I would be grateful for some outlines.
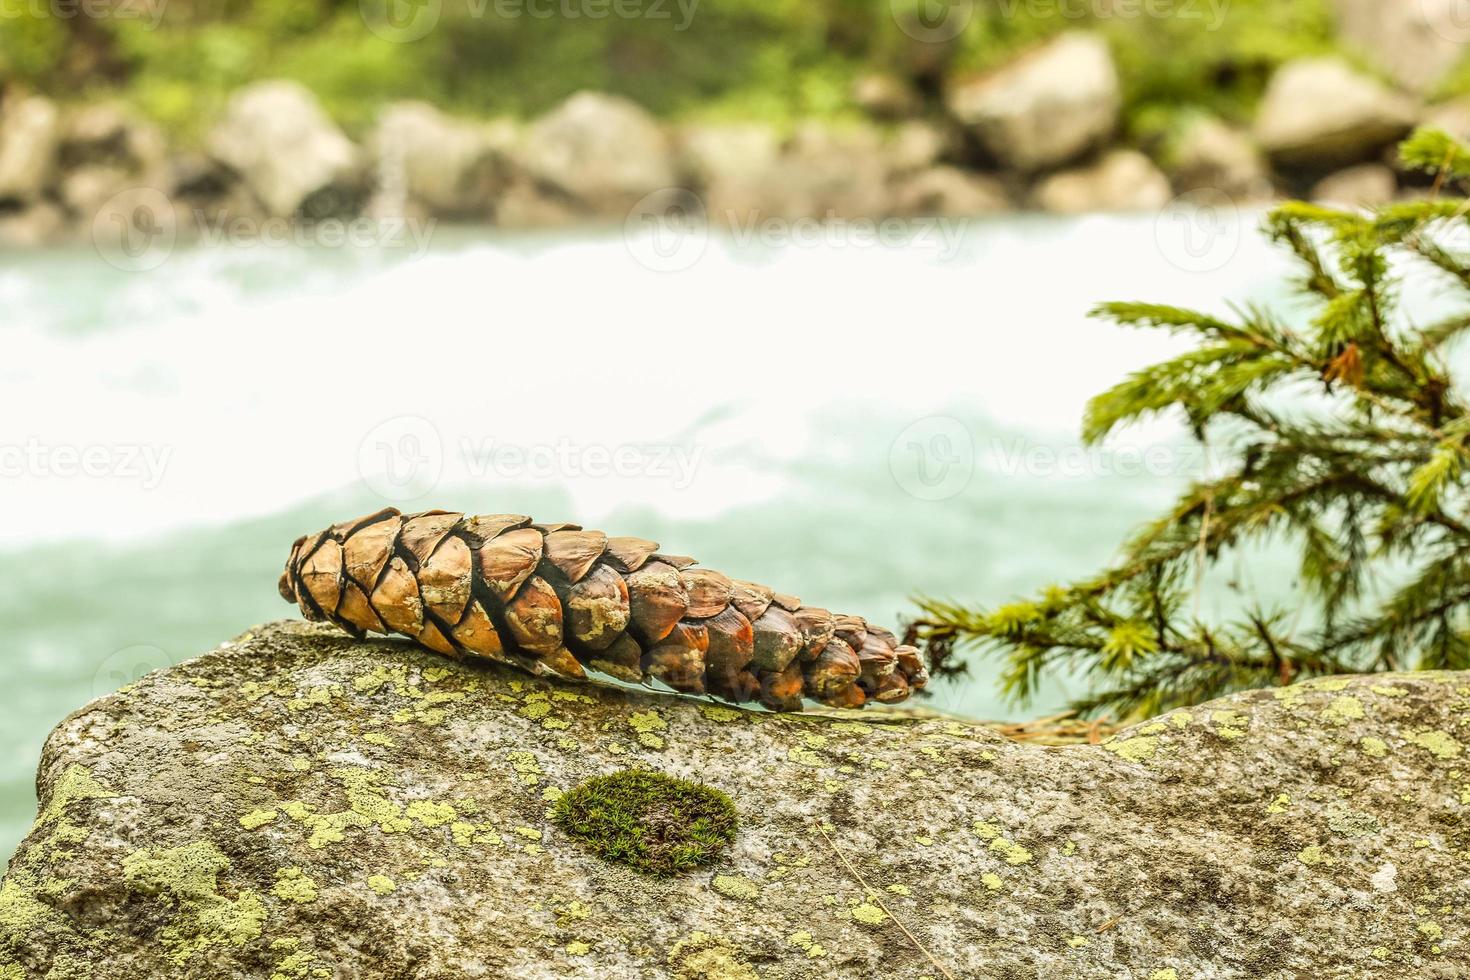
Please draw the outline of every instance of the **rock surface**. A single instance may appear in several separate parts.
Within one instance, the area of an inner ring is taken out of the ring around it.
[[[897,214],[907,216],[965,217],[1005,212],[1012,207],[1003,183],[996,178],[967,172],[951,166],[937,166],[919,172],[903,180],[896,189],[894,206]]]
[[[52,174],[61,134],[60,112],[50,100],[37,96],[7,100],[0,108],[0,201],[32,201],[40,196]]]
[[[959,85],[949,93],[949,107],[956,117],[969,126],[991,154],[1002,163],[1022,171],[1040,170],[1065,164],[1106,140],[1117,126],[1121,97],[1118,75],[1107,43],[1097,35],[1072,31],[994,73]]]
[[[0,213],[0,248],[33,248],[49,244],[57,239],[65,226],[66,216],[58,207],[48,202],[40,201],[23,210],[7,213]]]
[[[398,186],[407,201],[420,204],[433,213],[461,217],[483,217],[506,182],[507,165],[502,148],[509,139],[498,139],[495,126],[452,118],[425,102],[404,102],[387,107],[380,117],[370,143],[381,186]]]
[[[393,642],[353,643],[327,626],[269,625],[216,652],[148,677],[79,710],[52,733],[40,764],[41,813],[0,886],[0,977],[269,977],[668,977],[717,979],[942,976],[1000,978],[1459,977],[1470,944],[1470,757],[1470,674],[1374,675],[1242,694],[1130,728],[1103,745],[1050,748],[1010,742],[982,727],[873,711],[842,716],[753,714],[701,701],[533,680],[506,670],[456,664]],[[729,793],[741,813],[738,839],[718,866],[675,879],[648,879],[587,855],[546,818],[551,801],[583,780],[632,766],[703,781]]]
[[[1076,214],[1092,211],[1143,211],[1160,209],[1170,201],[1172,194],[1168,179],[1145,155],[1133,150],[1113,150],[1093,165],[1052,175],[1039,184],[1035,192],[1036,201],[1042,209],[1052,212]]]
[[[118,104],[105,102],[78,108],[66,120],[60,150],[63,167],[112,167],[132,173],[148,173],[165,165],[168,153],[168,141],[158,127],[139,118],[130,110]]]
[[[1385,165],[1372,163],[1354,166],[1330,175],[1314,185],[1309,196],[1312,201],[1341,207],[1357,208],[1378,206],[1392,202],[1397,192],[1397,180],[1393,171]]]
[[[1415,122],[1418,109],[1413,102],[1332,57],[1293,61],[1280,68],[1272,78],[1263,97],[1255,128],[1256,139],[1272,158],[1283,165],[1322,168],[1361,161],[1405,134]]]
[[[269,81],[248,85],[233,96],[223,118],[209,136],[209,150],[213,157],[238,172],[272,216],[287,217],[306,211],[310,217],[335,216],[352,211],[351,202],[360,195],[365,176],[357,149],[328,116],[308,90],[295,82]]]
[[[1463,55],[1465,42],[1470,42],[1470,24],[1466,20],[1463,0],[1414,0],[1398,3],[1381,0],[1335,0],[1339,35],[1352,47],[1366,55],[1373,64],[1386,72],[1397,84],[1420,93],[1428,92],[1445,77]]]
[[[622,97],[583,91],[573,96],[531,126],[519,151],[519,162],[532,176],[583,202],[589,208],[597,212],[624,210],[645,195],[676,184],[671,142],[659,123],[640,106]]]
[[[852,99],[855,105],[873,117],[884,120],[895,120],[907,118],[920,112],[922,108],[921,100],[910,84],[898,76],[885,73],[871,73],[858,78],[853,85]]]
[[[1219,191],[1238,201],[1268,199],[1272,192],[1270,174],[1261,153],[1248,135],[1209,115],[1190,121],[1168,149],[1168,166],[1174,185],[1182,191],[1209,190]]]

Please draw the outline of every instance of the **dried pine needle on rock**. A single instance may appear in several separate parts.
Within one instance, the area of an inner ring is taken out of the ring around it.
[[[367,633],[401,634],[444,656],[492,659],[541,675],[583,679],[589,669],[629,682],[659,681],[680,692],[713,695],[736,703],[756,701],[773,710],[799,710],[806,698],[834,707],[859,708],[870,700],[896,704],[928,682],[918,649],[898,643],[894,633],[854,616],[835,614],[764,586],[698,567],[692,558],[660,553],[658,543],[634,537],[613,537],[572,524],[538,524],[523,515],[466,515],[437,510],[407,516],[391,508],[297,539],[279,583],[281,596],[298,604],[308,620],[328,620],[359,638]]]

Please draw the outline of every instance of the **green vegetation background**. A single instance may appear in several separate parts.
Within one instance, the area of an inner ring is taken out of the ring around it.
[[[1246,118],[1273,68],[1290,57],[1333,50],[1332,23],[1324,0],[1175,0],[1170,17],[1070,15],[1061,12],[1107,6],[1043,0],[974,0],[965,31],[950,45],[914,42],[898,25],[921,0],[681,0],[631,0],[660,17],[500,16],[496,0],[444,0],[438,26],[421,40],[397,44],[366,29],[358,0],[152,0],[163,12],[156,30],[150,17],[57,17],[71,0],[0,0],[0,79],[69,101],[120,94],[185,143],[197,138],[232,90],[254,79],[285,76],[307,84],[350,131],[361,134],[385,101],[416,97],[471,116],[533,115],[582,88],[623,93],[661,115],[760,119],[778,123],[801,116],[838,116],[849,110],[852,79],[875,68],[925,77],[932,95],[938,76],[984,70],[1042,38],[1070,29],[1093,26],[1110,36],[1125,80],[1128,125],[1135,130],[1159,132],[1181,110],[1205,109],[1233,119]],[[558,9],[565,2],[581,10],[583,0],[513,0]],[[114,9],[140,0],[91,0]]]

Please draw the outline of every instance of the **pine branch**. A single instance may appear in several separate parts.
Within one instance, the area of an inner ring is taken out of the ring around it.
[[[1199,341],[1195,349],[1134,373],[1088,403],[1081,433],[1092,444],[1123,426],[1160,412],[1180,412],[1197,441],[1208,441],[1227,472],[1188,486],[1173,507],[1126,542],[1118,561],[1097,574],[991,610],[950,602],[920,601],[924,616],[913,631],[936,655],[965,651],[1002,658],[1002,689],[1022,703],[1034,698],[1055,671],[1082,672],[1094,687],[1072,707],[1086,713],[1147,714],[1238,690],[1360,670],[1470,666],[1470,418],[1441,350],[1470,330],[1470,312],[1458,312],[1419,330],[1401,325],[1397,257],[1431,262],[1470,307],[1470,263],[1440,241],[1441,230],[1470,228],[1470,202],[1436,198],[1390,205],[1372,216],[1291,202],[1267,217],[1266,234],[1291,252],[1304,272],[1298,286],[1315,307],[1307,329],[1297,335],[1266,310],[1237,309],[1233,320],[1173,306],[1134,302],[1102,304],[1093,314],[1116,324],[1189,334]],[[1251,608],[1218,624],[1200,620],[1191,612],[1204,571],[1267,540],[1295,549],[1302,607],[1287,615]],[[1470,179],[1470,150],[1444,135],[1420,131],[1401,150],[1406,162],[1448,179]]]

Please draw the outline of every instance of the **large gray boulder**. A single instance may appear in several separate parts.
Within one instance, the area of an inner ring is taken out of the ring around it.
[[[989,152],[1002,163],[1020,171],[1035,171],[1063,165],[1106,141],[1116,129],[1121,101],[1118,75],[1107,42],[1096,34],[1073,32],[1063,35],[992,74],[958,84],[947,94],[950,111],[963,123],[970,127]]]
[[[644,196],[676,184],[672,143],[661,125],[641,107],[625,98],[596,92],[580,92],[531,125],[519,150],[519,163],[527,173],[578,200],[594,213],[618,216]]]
[[[1324,171],[1368,158],[1406,133],[1414,124],[1419,110],[1413,101],[1355,70],[1335,57],[1296,60],[1281,67],[1272,78],[1263,97],[1255,125],[1256,140],[1271,157],[1285,166]]]
[[[61,133],[61,116],[56,104],[38,95],[7,99],[0,107],[0,201],[32,201],[40,197],[53,177]]]
[[[281,218],[303,214],[309,217],[339,216],[355,209],[364,192],[365,178],[361,153],[320,107],[314,96],[300,84],[286,81],[262,81],[243,88],[232,97],[221,120],[209,135],[208,148],[212,156],[237,172],[270,214]]]
[[[1395,2],[1380,0],[1334,0],[1339,34],[1347,45],[1366,56],[1374,65],[1385,72],[1399,85],[1419,93],[1430,92],[1461,59],[1470,36],[1470,25],[1463,0],[1402,0]]]
[[[1469,938],[1470,674],[1377,675],[1248,692],[1131,727],[1104,744],[1054,748],[1011,742],[980,726],[873,711],[833,716],[756,714],[697,700],[535,680],[503,668],[460,665],[394,642],[355,643],[328,627],[292,623],[264,627],[203,657],[153,674],[78,711],[54,730],[39,765],[40,812],[0,887],[0,976],[135,980],[139,977],[585,977],[776,978],[937,976],[1090,980],[1199,978],[1462,977]],[[656,880],[592,857],[547,818],[551,801],[591,777],[635,767],[703,781],[730,794],[741,816],[736,842],[714,868]]]
[[[380,184],[397,184],[409,201],[420,204],[432,213],[456,216],[472,216],[490,212],[495,197],[506,184],[509,166],[504,153],[511,141],[506,127],[456,119],[423,102],[404,102],[388,106],[380,116],[370,144]]]

